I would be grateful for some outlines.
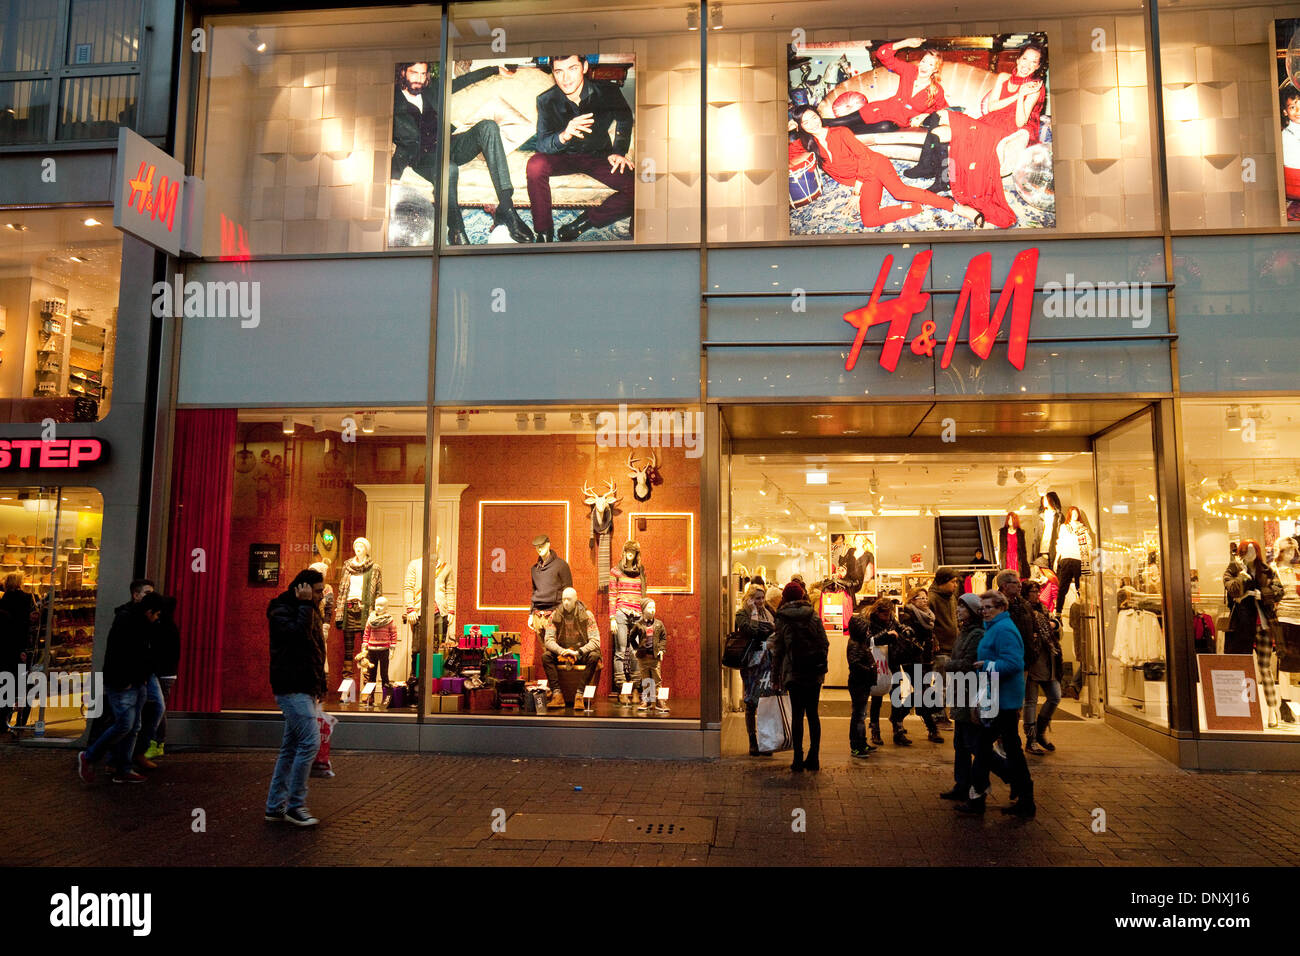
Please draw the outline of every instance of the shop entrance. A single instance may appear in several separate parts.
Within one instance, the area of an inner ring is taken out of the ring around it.
[[[822,697],[824,751],[848,753],[847,616],[885,596],[901,611],[911,595],[929,588],[939,567],[956,573],[959,594],[991,588],[998,570],[1012,568],[1041,585],[1040,601],[1060,625],[1062,700],[1052,719],[1053,725],[1100,726],[1108,712],[1159,727],[1168,727],[1162,560],[1151,411],[1143,401],[1011,402],[982,400],[919,404],[736,406],[724,408],[724,476],[728,491],[723,549],[729,569],[730,621],[748,584],[757,578],[780,589],[797,574],[809,586],[831,642],[829,669]],[[742,682],[736,670],[724,676],[723,754],[747,753]],[[950,760],[951,752],[927,741],[927,726],[914,713],[903,720],[915,752],[932,748],[936,761]],[[888,751],[891,737],[886,699],[880,719]]]

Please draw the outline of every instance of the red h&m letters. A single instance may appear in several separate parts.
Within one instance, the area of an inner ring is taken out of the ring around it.
[[[1010,305],[1008,360],[1018,370],[1024,367],[1033,302],[1039,249],[1024,249],[1016,255],[990,320],[992,257],[987,251],[969,261],[940,364],[945,369],[950,366],[967,309],[971,312],[969,346],[982,360],[989,357]],[[933,254],[927,251],[914,256],[898,296],[882,303],[881,296],[893,262],[893,255],[887,255],[882,263],[867,306],[844,313],[843,319],[858,330],[844,368],[849,371],[854,370],[869,327],[888,324],[879,364],[889,372],[896,370],[904,342],[909,338],[911,319],[928,307],[931,294],[921,291]],[[932,356],[936,345],[934,321],[926,320],[910,345],[914,354]]]

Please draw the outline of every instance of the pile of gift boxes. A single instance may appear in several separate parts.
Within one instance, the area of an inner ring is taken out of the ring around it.
[[[431,682],[430,713],[452,713],[494,711],[519,712],[524,710],[533,668],[521,666],[519,654],[509,649],[520,644],[520,633],[499,631],[495,625],[466,624],[457,639],[457,663],[454,673],[447,665],[448,654],[438,653],[431,655],[430,666]]]

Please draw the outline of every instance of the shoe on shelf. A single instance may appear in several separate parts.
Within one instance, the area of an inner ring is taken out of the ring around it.
[[[311,827],[318,824],[319,820],[313,816],[307,808],[303,807],[287,810],[284,814],[284,820],[297,826],[302,827]]]
[[[141,774],[132,769],[128,769],[124,771],[118,771],[113,774],[112,781],[115,783],[127,783],[136,784],[145,782],[147,778]]]
[[[86,751],[80,751],[77,756],[77,771],[80,778],[84,783],[89,784],[93,783],[95,778],[95,772],[93,766],[88,760]]]
[[[650,711],[652,704],[648,701],[642,701],[636,704],[635,709],[638,713],[644,713]],[[630,701],[627,702],[630,706]]]
[[[563,708],[565,705],[563,694],[558,690],[552,690],[547,701],[548,708]]]

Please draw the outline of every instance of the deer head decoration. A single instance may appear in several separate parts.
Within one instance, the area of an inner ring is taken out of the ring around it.
[[[628,459],[629,475],[633,480],[633,496],[636,501],[641,502],[647,501],[651,496],[653,486],[663,483],[658,471],[657,453],[652,452],[651,462],[641,465],[642,459],[636,459],[630,454]]]
[[[590,514],[592,525],[592,537],[607,533],[612,530],[613,522],[613,507],[618,504],[621,499],[616,495],[615,483],[614,479],[608,479],[606,488],[604,492],[598,493],[584,482],[583,491],[585,503],[591,506]]]

